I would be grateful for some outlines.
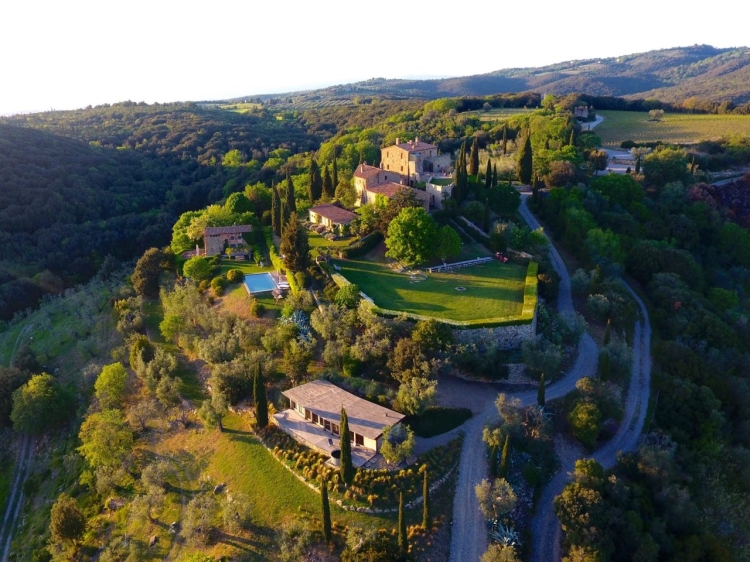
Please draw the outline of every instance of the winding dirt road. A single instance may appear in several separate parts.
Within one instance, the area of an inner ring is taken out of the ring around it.
[[[497,413],[493,400],[489,400],[480,414],[476,415],[462,427],[466,433],[463,445],[454,504],[450,562],[476,562],[487,549],[487,538],[486,527],[474,491],[475,486],[487,477],[488,471],[484,444],[482,440],[482,430],[484,426],[497,420]],[[596,344],[588,334],[584,334],[579,344],[577,358],[572,368],[561,379],[547,387],[546,396],[548,400],[563,396],[575,388],[575,383],[581,378],[594,375],[597,368],[598,352]],[[561,314],[570,315],[574,313],[569,276],[562,258],[551,243],[549,248],[552,265],[561,277],[558,301],[558,309]],[[510,397],[519,398],[524,406],[535,404],[537,397],[536,389],[513,393],[507,393]],[[522,195],[520,212],[531,228],[536,229],[540,225],[530,212],[527,206],[528,195]]]
[[[473,488],[487,476],[488,469],[481,435],[483,427],[497,420],[497,414],[493,400],[488,400],[481,412],[462,427],[466,434],[463,446],[455,497],[450,557],[451,562],[477,562],[488,547],[486,528]],[[642,300],[627,286],[639,306],[640,318],[636,323],[633,350],[633,372],[627,398],[623,423],[613,439],[594,453],[594,458],[607,469],[616,463],[618,451],[632,451],[638,444],[649,400],[651,359],[650,354],[651,331],[647,311]],[[572,460],[561,468],[544,490],[537,506],[537,513],[532,521],[533,561],[560,560],[561,529],[553,509],[554,497],[560,494],[574,465]],[[598,348],[589,334],[585,333],[579,343],[576,361],[570,370],[563,378],[547,387],[546,396],[548,400],[561,397],[572,391],[580,378],[597,374]],[[559,253],[550,242],[549,251],[552,265],[560,276],[558,311],[565,316],[574,314],[569,274]],[[523,194],[519,212],[532,229],[539,228],[539,224],[527,206],[528,194]],[[510,397],[519,398],[524,406],[536,404],[536,390],[508,393]]]

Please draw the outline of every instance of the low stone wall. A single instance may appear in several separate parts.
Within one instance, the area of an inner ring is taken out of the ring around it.
[[[470,329],[458,329],[453,331],[457,342],[465,344],[475,344],[479,346],[483,346],[491,342],[497,344],[499,348],[504,350],[520,348],[522,342],[533,338],[535,334],[536,316],[533,322],[528,324],[490,328]]]

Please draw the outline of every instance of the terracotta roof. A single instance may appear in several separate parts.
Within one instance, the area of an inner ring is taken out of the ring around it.
[[[367,191],[390,198],[396,195],[400,190],[405,189],[413,191],[417,198],[422,200],[430,198],[426,192],[403,185],[392,182],[385,182],[369,188]]]
[[[358,166],[357,167],[354,173],[354,177],[368,179],[377,176],[381,169],[377,167],[367,165],[363,163]]]
[[[211,235],[232,234],[245,233],[252,232],[253,229],[251,225],[233,225],[235,226],[213,227],[208,227],[204,229],[204,235]]]
[[[310,213],[315,213],[336,223],[341,224],[347,224],[357,217],[356,213],[351,212],[336,205],[325,203],[316,206],[309,209]]]
[[[416,152],[431,149],[437,149],[438,147],[429,143],[424,142],[420,141],[410,142],[396,144],[397,147],[408,152]]]
[[[376,439],[381,436],[384,428],[394,425],[402,420],[405,416],[394,411],[358,397],[323,379],[319,379],[282,392],[286,397],[321,417],[337,424],[340,423],[340,413],[342,407],[346,410],[350,431],[372,439]]]

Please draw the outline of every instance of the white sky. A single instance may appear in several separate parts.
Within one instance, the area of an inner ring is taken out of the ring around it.
[[[737,13],[737,1],[719,0],[701,8],[651,0],[570,4],[548,0],[533,2],[482,0],[463,2],[412,0],[319,0],[194,2],[167,0],[114,2],[110,0],[3,0],[0,4],[0,113],[74,108],[126,100],[153,102],[218,99],[264,93],[274,93],[357,81],[375,77],[432,77],[472,75],[510,67],[538,66],[574,59],[606,57],[695,44],[708,44],[718,47],[744,46],[749,44],[746,18]]]

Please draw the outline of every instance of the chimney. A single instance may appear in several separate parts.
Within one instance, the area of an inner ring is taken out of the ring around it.
[[[397,145],[400,144],[400,138],[397,137],[396,140],[395,144]]]
[[[415,139],[414,143],[417,144],[419,143],[419,139],[418,135]]]

